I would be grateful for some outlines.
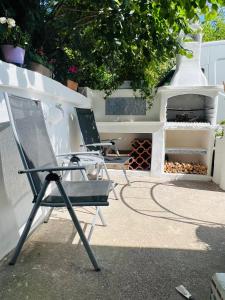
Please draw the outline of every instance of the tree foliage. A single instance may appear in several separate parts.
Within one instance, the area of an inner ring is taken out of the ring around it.
[[[224,10],[221,10],[219,14],[212,20],[207,21],[203,23],[203,41],[208,42],[208,41],[225,40],[225,19]]]
[[[76,52],[83,69],[90,75],[85,78],[85,84],[91,87],[109,90],[116,87],[125,79],[133,81],[133,88],[141,87],[145,89],[153,85],[152,77],[148,76],[149,72],[149,67],[162,64],[170,58],[174,57],[176,53],[183,50],[178,37],[181,30],[185,33],[190,33],[190,20],[197,20],[200,13],[204,13],[208,17],[214,16],[218,8],[219,1],[214,1],[210,8],[204,0],[176,1],[178,0],[171,1],[161,0],[155,1],[145,0],[121,1],[117,0],[113,1],[65,0],[58,11],[57,15],[58,27],[68,40],[70,47],[77,50]],[[70,35],[68,36],[64,28],[70,28]]]
[[[165,62],[174,58],[176,54],[183,51],[179,37],[180,30],[186,34],[191,32],[190,21],[198,20],[200,14],[204,14],[207,19],[214,18],[219,6],[225,4],[225,0],[124,0],[100,0],[96,1],[84,0],[62,0],[58,1],[46,0],[41,1],[23,0],[18,1],[8,0],[2,0],[0,6],[3,11],[7,10],[33,35],[33,43],[34,47],[43,46],[46,52],[57,58],[56,76],[60,79],[67,66],[71,61],[77,65],[81,73],[80,80],[82,85],[87,85],[92,88],[104,90],[110,92],[125,80],[132,80],[134,89],[142,87],[146,95],[151,93],[152,86],[156,84],[157,70],[161,65],[165,66]]]

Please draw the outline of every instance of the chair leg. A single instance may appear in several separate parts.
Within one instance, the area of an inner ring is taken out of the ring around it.
[[[94,267],[95,271],[100,271],[100,269],[95,258],[95,257],[89,244],[82,229],[74,211],[71,203],[67,195],[66,194],[64,189],[60,181],[56,181],[57,186],[62,197],[67,207],[69,213],[76,229],[79,235],[89,257]]]
[[[92,234],[93,234],[94,228],[95,227],[98,215],[98,207],[96,207],[96,212],[92,220],[91,227],[87,237],[88,242],[90,242]]]
[[[97,216],[99,216],[101,220],[103,226],[106,226],[106,223],[101,212],[100,207],[96,207],[96,212],[94,216],[91,224],[91,228],[90,230],[87,238],[88,242],[90,242],[92,234],[93,234],[94,228],[96,224]],[[97,181],[99,178],[99,173],[102,168],[98,163],[96,168],[97,174]],[[89,181],[87,174],[84,178],[85,181]],[[79,162],[78,161],[78,166],[80,166]],[[85,173],[86,175],[86,172]]]
[[[86,171],[82,169],[81,172],[82,175],[84,180],[87,181],[88,181],[88,177]],[[77,165],[77,166],[81,167],[82,166],[78,160]]]
[[[125,177],[128,184],[129,185],[131,185],[127,175],[126,172],[126,171],[123,164],[121,164],[121,168],[123,172]]]
[[[101,175],[100,174],[102,168],[101,167],[99,164],[100,163],[97,163],[96,168],[97,176],[97,180],[99,180]]]
[[[49,211],[44,220],[44,223],[48,223],[49,220],[53,211],[54,207],[51,207],[49,210]]]
[[[98,218],[98,215],[101,220],[103,226],[106,226],[106,222],[105,221],[102,213],[100,207],[96,207],[96,212],[92,220],[91,227],[91,229],[90,230],[87,238],[88,242],[90,242],[92,234],[93,234],[94,228],[96,224],[97,216]],[[96,168],[97,174],[97,180],[99,180],[99,174],[102,169],[98,163]],[[87,180],[88,182],[88,178],[87,176]]]
[[[101,221],[103,226],[107,226],[107,223],[106,223],[104,218],[100,207],[97,208],[96,206],[96,210],[98,210],[98,215]]]
[[[114,195],[117,200],[118,200],[118,198],[117,194],[115,190],[114,184],[112,180],[110,178],[107,167],[106,166],[104,162],[103,166],[108,180],[111,181],[111,184]]]
[[[32,209],[29,217],[22,234],[18,242],[13,255],[13,256],[8,264],[13,265],[15,264],[20,253],[24,243],[30,230],[31,226],[39,207],[40,207],[40,204],[45,194],[47,188],[49,184],[49,182],[45,180],[40,192],[39,193],[36,199],[36,201]]]
[[[96,207],[96,212],[94,216],[91,224],[91,228],[88,234],[87,240],[89,241],[87,242],[90,242],[94,229],[94,228],[96,224],[97,218],[98,216],[101,220],[103,226],[106,226],[106,223],[103,217],[100,207]]]
[[[97,176],[96,180],[102,180],[103,178],[103,164],[101,163],[97,163],[96,166],[97,164],[96,168]]]

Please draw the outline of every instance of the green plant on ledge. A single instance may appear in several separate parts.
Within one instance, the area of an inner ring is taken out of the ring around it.
[[[26,32],[23,32],[20,27],[16,24],[15,20],[11,18],[1,17],[0,18],[0,44],[4,44],[13,45],[14,47],[18,46],[25,49],[29,46],[30,39],[30,35]]]
[[[216,131],[216,135],[215,133],[216,138],[222,138],[224,135],[224,128],[223,128],[225,125],[225,120],[222,121],[218,124],[221,125]]]
[[[76,65],[73,65],[69,66],[67,73],[67,79],[72,80],[77,82],[79,81],[78,72],[78,67]]]
[[[29,62],[29,63],[34,62],[40,64],[44,66],[50,70],[52,71],[54,70],[54,66],[55,60],[53,59],[49,59],[45,53],[44,52],[43,48],[41,47],[40,49],[30,50],[28,52],[27,58]]]

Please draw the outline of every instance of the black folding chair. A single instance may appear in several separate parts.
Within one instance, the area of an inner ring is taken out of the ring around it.
[[[96,124],[94,114],[92,109],[76,108],[77,117],[82,135],[84,145],[88,151],[100,151],[106,165],[111,164],[115,164],[119,165],[123,172],[127,182],[130,185],[129,179],[128,179],[124,165],[130,158],[129,156],[121,156],[116,145],[116,141],[117,139],[113,139],[101,140]],[[107,150],[105,153],[104,148],[110,148],[114,150],[116,155],[107,155]],[[109,181],[110,178],[106,168],[106,174]]]
[[[80,172],[84,171],[84,167],[74,166],[61,167],[57,165],[56,159],[47,131],[41,106],[41,102],[4,93],[10,120],[14,135],[25,170],[19,171],[19,174],[26,174],[28,178],[33,194],[33,207],[25,227],[16,247],[14,254],[10,262],[11,266],[15,264],[19,254],[30,230],[31,226],[39,207],[42,206],[53,208],[54,207],[67,207],[69,213],[76,229],[91,261],[96,271],[100,270],[94,255],[73,209],[73,206],[108,206],[108,196],[110,189],[111,181],[63,181],[59,171],[79,170]],[[45,193],[50,183],[51,192]]]

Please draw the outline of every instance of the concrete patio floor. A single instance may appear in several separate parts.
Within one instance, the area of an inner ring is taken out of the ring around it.
[[[204,300],[209,299],[210,289],[210,278],[214,272],[225,272],[225,193],[212,183],[179,181],[169,182],[152,178],[146,174],[133,172],[130,176],[132,182],[131,186],[124,185],[124,179],[118,171],[114,171],[113,176],[119,184],[116,189],[120,194],[120,199],[116,200],[110,194],[110,206],[102,209],[107,223],[107,227],[102,226],[100,222],[96,226],[91,243],[99,263],[102,268],[101,272],[94,272],[82,245],[81,245],[68,215],[64,209],[55,210],[48,224],[42,224],[27,241],[16,266],[8,266],[8,257],[2,261],[0,267],[0,299],[5,300],[72,299],[125,299],[178,300],[183,298],[175,292],[175,286],[182,284],[188,288],[197,300]],[[93,208],[77,209],[79,218],[87,232],[94,211]]]

